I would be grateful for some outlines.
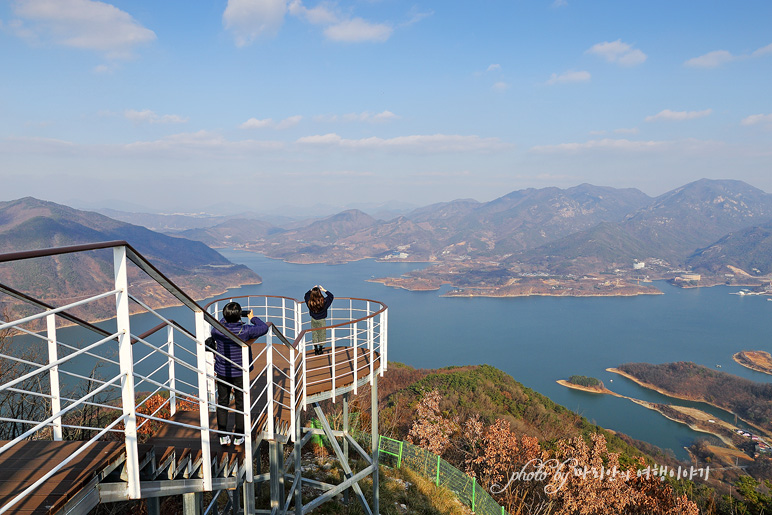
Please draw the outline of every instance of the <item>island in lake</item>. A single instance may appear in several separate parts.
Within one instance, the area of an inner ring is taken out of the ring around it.
[[[733,355],[734,361],[752,370],[772,375],[772,356],[769,352],[761,351],[742,351]]]

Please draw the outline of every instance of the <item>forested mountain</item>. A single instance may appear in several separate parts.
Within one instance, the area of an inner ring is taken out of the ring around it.
[[[218,253],[200,242],[160,234],[143,227],[114,220],[98,213],[78,210],[65,206],[29,197],[0,203],[0,252],[13,252],[117,240],[125,240],[154,264],[157,268],[195,296],[203,298],[237,285],[260,283],[259,276],[243,265],[235,265]],[[49,300],[75,297],[91,293],[112,282],[112,257],[109,250],[98,251],[29,260],[0,266],[0,281],[12,287]]]

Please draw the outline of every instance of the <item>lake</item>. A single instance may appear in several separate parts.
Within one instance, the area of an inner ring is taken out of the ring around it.
[[[555,381],[575,374],[598,377],[611,389],[624,395],[654,402],[668,402],[697,407],[730,421],[734,418],[722,411],[703,404],[670,399],[605,370],[626,362],[665,363],[675,361],[691,361],[760,382],[770,382],[772,377],[744,368],[732,360],[732,354],[742,350],[771,350],[772,304],[765,297],[728,295],[739,288],[719,287],[699,289],[679,289],[662,282],[655,283],[666,295],[629,297],[596,297],[442,298],[438,292],[411,292],[366,281],[371,278],[398,275],[426,265],[413,263],[377,263],[370,259],[341,265],[294,265],[243,251],[226,250],[220,252],[234,262],[247,265],[263,277],[263,284],[231,290],[229,295],[262,294],[283,295],[301,299],[306,290],[318,282],[340,297],[364,297],[381,301],[389,306],[389,359],[420,368],[437,368],[453,365],[490,364],[513,376],[516,380],[602,426],[674,451],[681,458],[688,457],[682,448],[703,435],[628,400],[576,391],[558,385]]]
[[[673,451],[681,459],[689,458],[683,447],[705,436],[626,399],[571,390],[555,383],[575,374],[600,378],[612,391],[635,398],[697,407],[731,422],[734,418],[721,410],[702,404],[671,399],[604,370],[628,362],[662,363],[676,361],[691,361],[760,382],[770,382],[771,376],[749,370],[732,361],[732,354],[742,350],[771,350],[772,304],[765,297],[729,295],[739,288],[678,289],[660,281],[656,284],[666,295],[630,297],[596,297],[442,298],[439,292],[411,292],[366,281],[376,277],[399,275],[427,265],[414,263],[377,263],[370,259],[341,265],[302,265],[290,264],[245,251],[225,250],[220,252],[233,262],[247,265],[263,277],[263,284],[233,289],[217,298],[245,295],[279,295],[300,299],[311,286],[320,283],[339,297],[363,297],[384,302],[389,308],[389,358],[419,368],[438,368],[454,365],[489,364],[503,370],[524,385],[581,414],[596,424]],[[163,315],[193,328],[192,316],[185,308],[160,309]],[[159,323],[151,314],[132,317],[132,333],[137,334]],[[74,327],[61,330],[68,340],[79,341],[82,329]],[[98,324],[114,332],[114,320]],[[141,355],[148,351],[139,344],[134,350]],[[87,330],[83,342],[93,337]],[[159,333],[152,338],[163,339],[166,335]]]

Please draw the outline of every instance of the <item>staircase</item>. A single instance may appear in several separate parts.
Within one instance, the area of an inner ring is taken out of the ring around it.
[[[24,315],[0,321],[0,334],[6,336],[0,351],[0,365],[7,370],[21,370],[0,380],[0,427],[9,439],[0,441],[0,513],[87,513],[97,504],[146,498],[149,513],[158,513],[160,497],[182,494],[186,513],[200,513],[215,509],[220,495],[225,494],[233,513],[305,513],[332,497],[325,493],[303,506],[299,487],[305,483],[299,465],[300,453],[313,431],[300,427],[300,415],[310,406],[320,415],[319,401],[341,397],[347,404],[348,396],[367,384],[376,396],[377,378],[387,367],[387,307],[378,301],[338,297],[329,312],[325,355],[309,354],[311,326],[303,302],[288,297],[258,296],[219,299],[201,307],[126,242],[120,241],[0,255],[0,265],[88,252],[112,253],[113,282],[101,291],[56,307],[10,285],[0,284],[0,302],[13,301]],[[242,348],[245,410],[239,413],[229,405],[230,415],[245,417],[245,445],[221,447],[215,417],[213,355],[203,343],[214,326]],[[267,336],[245,344],[219,323],[221,306],[234,299],[270,325]],[[160,286],[180,307],[174,321],[150,306],[147,283]],[[374,482],[374,508],[364,511],[377,514],[377,416],[375,412],[372,457],[359,448]],[[254,484],[261,482],[271,484],[271,507],[255,508]],[[265,474],[254,471],[262,442],[268,444],[272,470]],[[351,488],[364,500],[357,483],[365,474],[348,474],[342,485],[330,485],[329,491]],[[292,445],[295,461],[284,467],[282,445]],[[347,438],[347,431],[332,431],[327,423],[324,431],[330,439]],[[202,504],[204,491],[214,493],[207,509]],[[110,306],[111,320],[102,322],[106,304]],[[285,479],[292,480],[286,496]],[[138,333],[154,322],[157,326]]]

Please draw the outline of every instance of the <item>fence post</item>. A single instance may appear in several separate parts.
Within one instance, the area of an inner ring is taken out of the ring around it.
[[[206,354],[205,339],[207,338],[206,329],[206,325],[203,311],[195,311],[196,343],[197,368],[201,442],[202,457],[203,485],[205,490],[212,491],[212,473],[211,450],[208,401],[208,383],[206,375]]]
[[[274,431],[274,387],[273,352],[273,335],[272,331],[268,331],[266,338],[266,379],[267,385],[266,396],[266,409],[267,425],[268,439],[272,440],[275,438]]]
[[[472,500],[472,510],[474,513],[475,509],[475,503],[476,483],[476,479],[477,478],[473,477],[473,481]]]
[[[174,355],[174,350],[175,346],[174,339],[174,329],[171,325],[167,327],[167,337],[169,360],[169,366],[168,370],[169,374],[170,402],[170,414],[175,415],[177,405],[175,364]]]
[[[440,457],[438,454],[437,458],[436,477],[436,486],[439,486],[440,482]]]
[[[61,398],[58,366],[54,366],[49,371],[49,375],[51,399],[51,411],[53,416],[61,411]],[[46,317],[47,327],[48,352],[49,364],[57,361],[56,315],[51,314]],[[53,440],[58,441],[62,441],[62,421],[60,415],[53,420]]]
[[[118,337],[118,349],[121,379],[122,412],[124,419],[124,434],[126,453],[127,494],[130,499],[137,499],[141,497],[138,456],[137,428],[133,368],[133,353],[131,343],[129,302],[126,246],[114,247],[114,272],[116,295],[116,317]]]

